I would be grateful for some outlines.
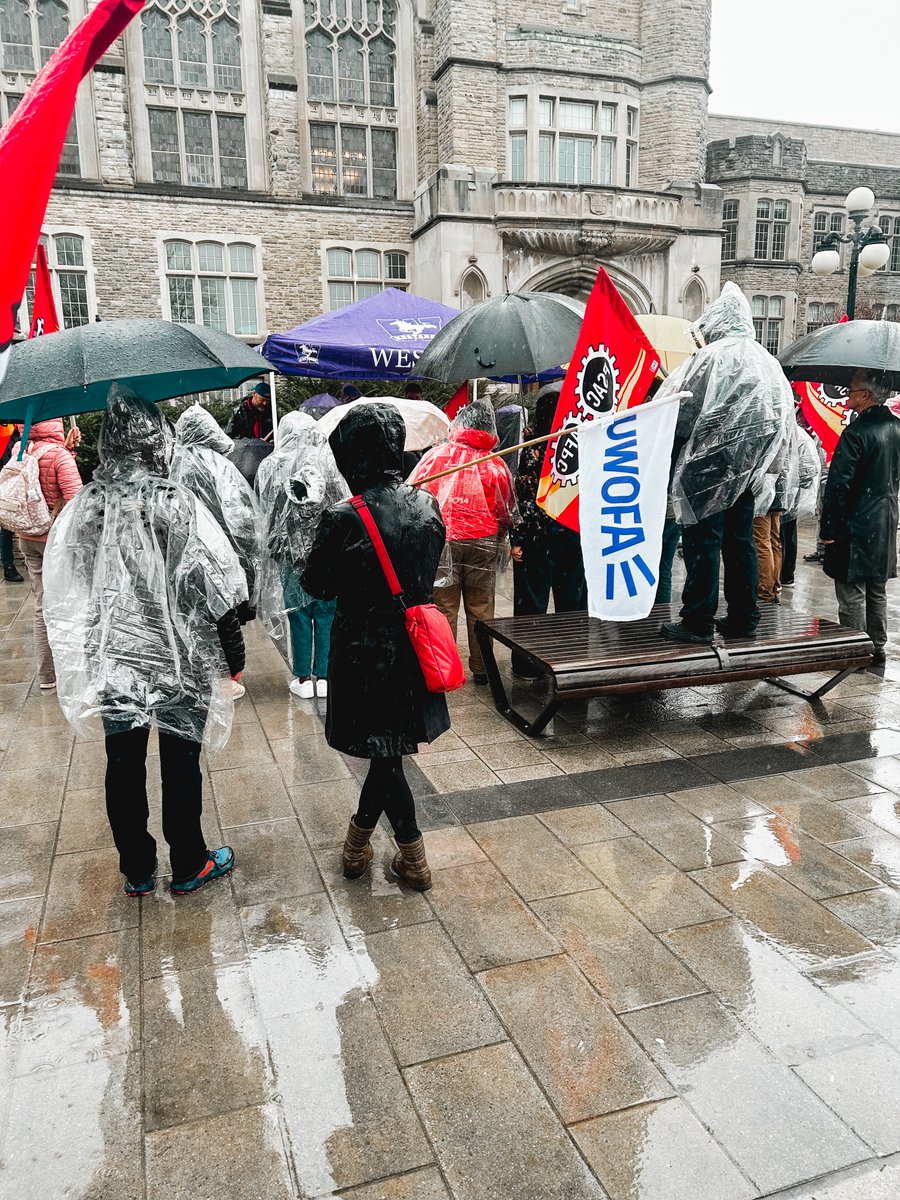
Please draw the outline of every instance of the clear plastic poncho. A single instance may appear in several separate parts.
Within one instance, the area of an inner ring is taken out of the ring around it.
[[[772,466],[787,445],[789,428],[794,422],[793,393],[777,360],[756,342],[750,305],[740,289],[730,281],[693,327],[707,343],[665,380],[656,398],[683,392],[691,394],[681,401],[675,441],[681,446],[671,486],[678,521],[689,525],[731,507],[743,492],[750,490],[756,498],[756,513],[765,513],[771,506],[781,468]]]
[[[44,559],[44,614],[56,670],[59,700],[66,717],[80,733],[95,729],[98,716],[107,732],[119,732],[156,723],[161,731],[218,749],[229,739],[234,704],[221,688],[228,673],[215,624],[247,599],[246,584],[238,559],[222,531],[194,494],[166,478],[172,446],[171,430],[157,407],[117,391],[111,395],[98,440],[100,464],[92,481],[65,507],[52,528]]]
[[[168,477],[190,490],[201,501],[222,529],[236,553],[246,576],[250,607],[256,606],[260,560],[259,537],[259,515],[253,490],[232,462],[226,458],[234,444],[209,412],[198,403],[186,409],[175,424],[175,444]]]
[[[795,511],[787,516],[805,517],[812,516],[816,510],[822,465],[818,447],[808,432],[796,425],[797,432],[798,460],[798,496]]]
[[[328,442],[312,417],[303,412],[290,412],[279,421],[276,450],[260,464],[256,480],[256,489],[260,518],[261,567],[258,616],[288,665],[292,665],[289,612],[306,607],[313,602],[300,583],[322,514],[351,494],[338,469]]]

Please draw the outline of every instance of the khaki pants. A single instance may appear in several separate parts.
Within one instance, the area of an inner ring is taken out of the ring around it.
[[[781,513],[776,511],[753,519],[753,537],[756,548],[759,568],[759,580],[758,595],[760,599],[770,602],[777,601],[781,590],[781,575],[782,549],[780,531]]]
[[[56,681],[55,670],[43,616],[43,581],[42,574],[46,542],[20,538],[20,546],[26,565],[34,602],[33,628],[36,664],[39,683],[50,684]]]
[[[435,588],[434,595],[435,603],[448,620],[455,636],[457,632],[460,601],[462,600],[467,621],[470,670],[475,674],[484,674],[484,664],[474,631],[477,620],[492,620],[494,616],[498,547],[497,540],[486,538],[452,542],[450,547],[451,557],[451,583],[445,587]]]

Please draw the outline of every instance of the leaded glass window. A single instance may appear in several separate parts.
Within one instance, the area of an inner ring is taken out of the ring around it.
[[[344,247],[332,247],[327,250],[325,257],[326,283],[329,309],[333,310],[369,297],[388,287],[406,291],[409,286],[409,257],[406,252],[396,250],[382,251],[372,248],[359,248],[354,250]]]
[[[65,329],[89,323],[95,315],[91,280],[92,270],[86,234],[69,231],[58,231],[51,229],[41,233],[40,242],[45,248],[51,281],[51,289],[61,325]],[[34,295],[34,265],[26,291],[26,297],[17,314],[16,328],[27,335],[31,324],[31,311]]]
[[[163,249],[166,278],[164,295],[168,298],[168,318],[175,322],[195,322],[239,336],[256,337],[260,332],[258,285],[258,248],[250,243],[209,238],[193,241],[174,237],[165,241]]]

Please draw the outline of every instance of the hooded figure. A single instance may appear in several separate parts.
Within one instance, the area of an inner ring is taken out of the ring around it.
[[[711,642],[715,627],[730,636],[752,636],[760,617],[757,605],[758,569],[752,534],[753,515],[770,511],[778,473],[793,471],[790,462],[777,462],[783,450],[789,458],[788,431],[793,418],[793,394],[778,362],[756,341],[750,306],[740,289],[730,281],[692,329],[707,343],[662,383],[658,398],[680,392],[690,393],[681,403],[675,437],[676,457],[672,488],[676,514],[682,526],[686,576],[680,622],[663,625],[662,633],[677,640]],[[727,617],[716,624],[720,557],[724,560]]]
[[[497,568],[503,541],[511,525],[518,520],[515,488],[511,473],[502,458],[496,457],[424,485],[437,500],[446,529],[449,548],[448,580],[435,588],[435,600],[456,633],[461,600],[468,625],[469,665],[476,683],[487,683],[483,662],[474,631],[477,620],[493,620]],[[412,484],[452,468],[464,466],[492,453],[498,442],[494,411],[487,401],[474,401],[460,410],[451,425],[448,441],[433,448],[419,463],[409,480]]]
[[[102,421],[98,443],[99,465],[92,480],[64,510],[51,531],[45,567],[45,614],[57,669],[59,700],[65,715],[79,732],[87,733],[98,716],[106,733],[106,803],[128,895],[144,895],[155,887],[156,845],[147,830],[146,753],[151,721],[159,730],[164,831],[170,848],[174,892],[192,891],[231,869],[234,859],[228,847],[209,852],[201,830],[202,786],[199,759],[202,743],[217,750],[227,741],[234,707],[222,687],[223,677],[242,669],[243,648],[235,610],[247,598],[245,577],[237,557],[218,525],[190,492],[166,478],[173,437],[157,406],[114,392]]]
[[[295,676],[290,689],[301,698],[311,698],[314,692],[311,675],[316,674],[316,692],[326,696],[331,625],[335,608],[333,599],[320,600],[308,594],[300,583],[322,514],[349,494],[326,439],[311,416],[299,411],[286,414],[279,423],[277,450],[260,465],[256,485],[261,516],[262,582],[259,607],[261,620]]]
[[[259,567],[259,516],[253,491],[233,463],[227,457],[235,444],[222,430],[212,415],[198,403],[185,410],[175,424],[175,445],[169,474],[171,479],[185,487],[201,501],[223,531],[238,557],[246,577],[249,603],[242,616],[246,620],[251,619],[257,602]]]
[[[362,874],[373,854],[368,840],[383,810],[391,822],[399,848],[394,868],[410,885],[423,889],[431,884],[412,796],[403,773],[402,758],[447,730],[450,724],[445,696],[429,692],[405,627],[403,609],[393,598],[367,532],[354,508],[346,501],[323,513],[301,582],[313,597],[338,600],[332,635],[326,727],[327,743],[343,753],[371,760],[356,817],[351,821],[342,864],[348,878]],[[392,406],[375,403],[352,409],[329,437],[337,466],[354,493],[362,495],[381,533],[408,604],[428,603],[446,534],[436,503],[426,491],[402,484],[402,460],[406,429],[401,414]]]
[[[546,443],[527,447],[521,451],[515,485],[521,521],[510,533],[514,568],[514,614],[529,615],[546,613],[552,591],[555,612],[568,612],[587,608],[587,594],[579,534],[556,521],[537,505],[536,498]],[[525,441],[550,434],[562,386],[560,381],[542,386],[537,396],[532,426],[525,431]],[[513,655],[513,671],[520,676],[535,677],[535,671],[521,655]]]

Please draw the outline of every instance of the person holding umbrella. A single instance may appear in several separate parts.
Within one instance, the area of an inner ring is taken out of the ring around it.
[[[882,383],[879,373],[859,369],[853,376],[845,403],[856,416],[842,434],[832,457],[821,513],[820,536],[825,548],[824,571],[834,581],[841,625],[866,631],[874,644],[874,664],[886,662],[887,622],[886,580],[897,576],[898,492],[900,488],[900,424],[885,404],[891,390]]]

